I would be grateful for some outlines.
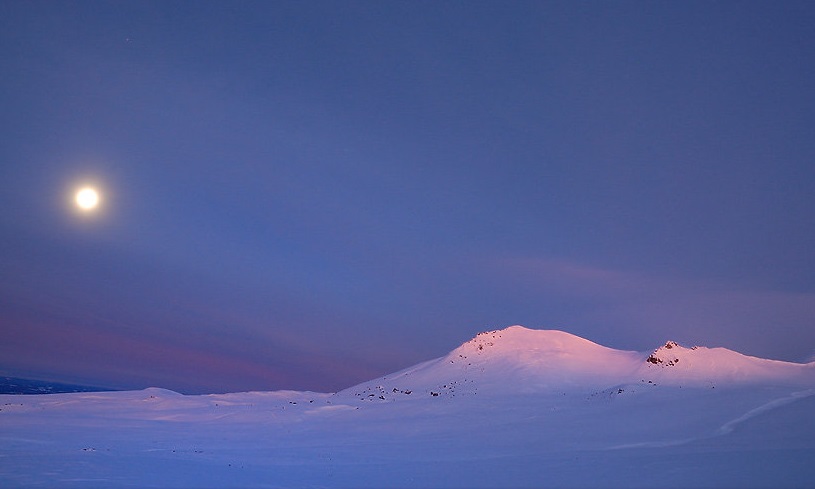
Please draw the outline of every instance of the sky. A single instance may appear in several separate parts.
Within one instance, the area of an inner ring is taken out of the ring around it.
[[[812,2],[452,1],[41,2],[1,0],[0,10],[0,374],[129,389],[158,386],[190,394],[279,389],[334,391],[445,354],[480,331],[514,326],[564,330],[610,347],[645,352],[671,339],[686,345],[722,346],[752,355],[801,363],[815,353],[815,55],[815,6]],[[83,185],[94,185],[102,195],[98,209],[80,213],[71,198]]]

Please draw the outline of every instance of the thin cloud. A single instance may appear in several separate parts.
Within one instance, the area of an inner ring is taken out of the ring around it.
[[[578,327],[607,325],[624,336],[619,340],[650,338],[674,339],[713,346],[724,346],[750,354],[801,362],[815,343],[815,334],[810,326],[815,315],[815,294],[750,288],[730,282],[646,275],[638,272],[602,268],[566,260],[543,258],[515,258],[496,259],[492,265],[492,272],[514,286],[528,288],[526,294],[537,294],[555,301],[559,298],[571,301],[580,301],[586,305],[584,312],[575,318]]]

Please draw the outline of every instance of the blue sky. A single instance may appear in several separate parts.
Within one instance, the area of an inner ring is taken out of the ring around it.
[[[0,372],[12,375],[131,388],[155,385],[191,393],[262,389],[336,390],[445,353],[481,330],[515,325],[568,331],[614,348],[647,350],[669,339],[801,362],[815,351],[815,219],[815,91],[815,7],[809,2],[704,2],[3,2],[0,6],[0,131],[0,330]],[[93,215],[81,216],[71,207],[71,193],[88,182],[102,191],[103,203]]]

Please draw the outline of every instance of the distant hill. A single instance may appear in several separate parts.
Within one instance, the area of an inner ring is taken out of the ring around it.
[[[39,394],[73,393],[82,392],[95,392],[114,391],[115,389],[100,387],[77,385],[37,380],[8,377],[0,377],[0,394],[28,395]]]
[[[483,332],[446,355],[341,391],[338,396],[351,396],[370,401],[385,401],[423,397],[483,395],[595,389],[636,385],[666,385],[692,387],[707,387],[758,384],[815,386],[815,363],[801,364],[752,357],[724,348],[684,347],[671,340],[651,352],[622,351],[606,347],[566,332],[553,330],[532,330],[517,325],[501,330]]]

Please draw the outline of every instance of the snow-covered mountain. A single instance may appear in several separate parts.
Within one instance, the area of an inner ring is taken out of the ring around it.
[[[445,356],[363,383],[340,392],[339,396],[353,396],[363,400],[378,401],[438,396],[460,396],[544,392],[548,390],[590,390],[618,385],[647,384],[661,384],[692,387],[769,382],[790,385],[815,385],[815,364],[800,364],[750,357],[724,348],[684,347],[671,340],[651,352],[622,351],[606,347],[566,332],[554,330],[532,330],[518,325],[504,329],[480,333]]]
[[[650,352],[618,351],[561,331],[532,330],[517,326],[480,334],[444,356],[333,394],[287,391],[188,396],[157,388],[135,391],[14,396],[0,394],[0,487],[94,488],[99,487],[257,487],[462,488],[564,487],[789,488],[813,487],[815,479],[815,364],[798,364],[754,358],[722,348],[684,347],[670,341]]]

